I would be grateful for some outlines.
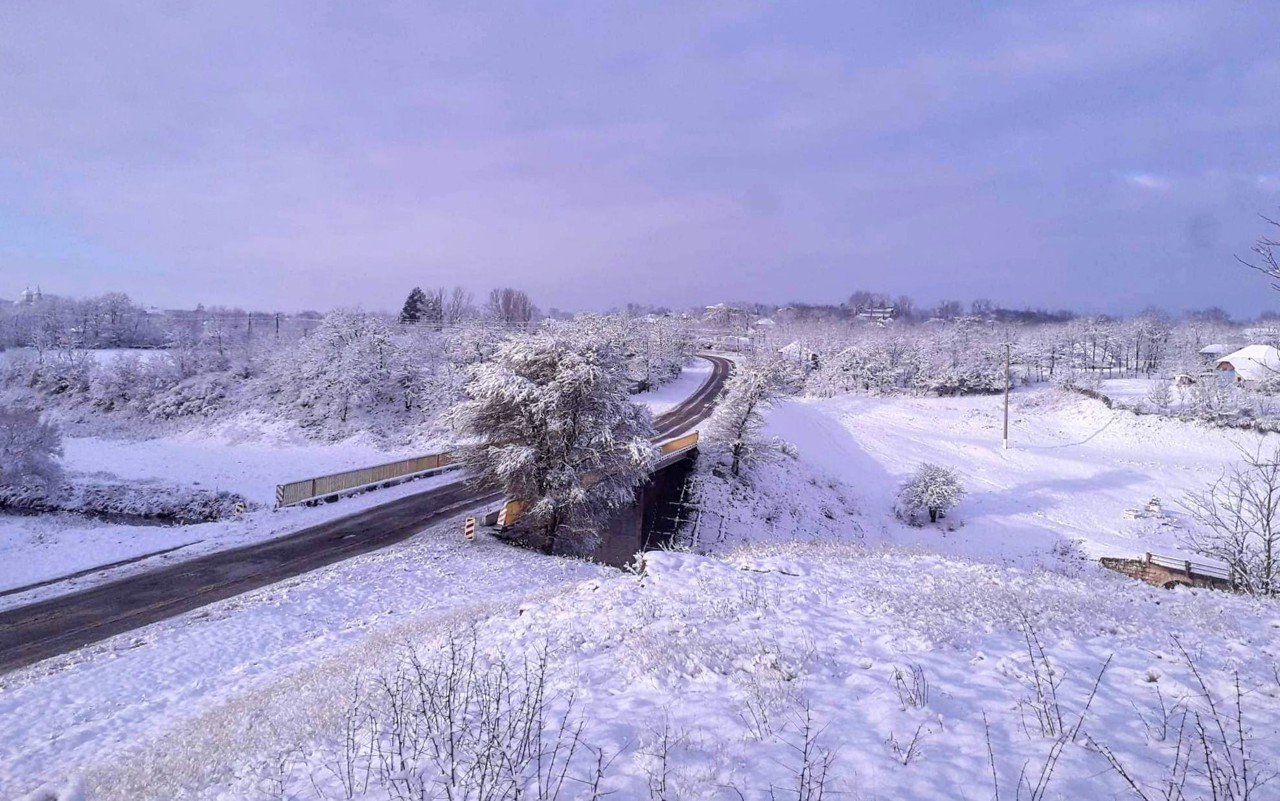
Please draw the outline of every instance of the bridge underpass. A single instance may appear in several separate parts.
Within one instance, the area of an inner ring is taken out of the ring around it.
[[[691,479],[696,463],[698,450],[695,438],[693,445],[663,457],[656,466],[650,480],[637,489],[634,503],[617,511],[600,530],[600,545],[590,554],[593,560],[615,567],[621,567],[634,561],[635,553],[668,544],[675,535],[675,524],[685,493],[686,484]]]

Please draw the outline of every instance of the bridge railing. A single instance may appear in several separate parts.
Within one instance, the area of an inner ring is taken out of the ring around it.
[[[1165,556],[1148,552],[1146,556],[1146,562],[1168,569],[1185,573],[1189,576],[1196,576],[1213,579],[1230,583],[1234,578],[1229,568],[1224,565],[1193,561],[1169,556]]]
[[[433,454],[277,485],[276,490],[276,508],[289,506],[378,484],[454,466],[456,462],[450,452]]]
[[[686,435],[661,443],[659,449],[661,458],[677,453],[689,450],[697,446],[699,439],[699,431],[694,431]]]

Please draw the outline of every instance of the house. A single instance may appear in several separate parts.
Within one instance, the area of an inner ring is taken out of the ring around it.
[[[1267,345],[1249,345],[1216,361],[1216,370],[1232,375],[1237,382],[1259,382],[1280,379],[1280,349]]]
[[[1224,358],[1227,354],[1232,352],[1232,348],[1224,344],[1210,344],[1200,349],[1198,353],[1206,362],[1215,363]]]
[[[798,341],[794,341],[778,350],[778,354],[799,364],[807,370],[817,369],[819,365],[818,354]]]
[[[875,308],[867,308],[859,310],[856,316],[859,319],[866,320],[881,324],[894,320],[897,315],[896,308],[892,307],[877,307]]]

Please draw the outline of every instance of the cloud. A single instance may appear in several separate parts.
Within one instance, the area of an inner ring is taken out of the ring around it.
[[[1126,177],[1127,182],[1134,186],[1147,190],[1158,192],[1166,192],[1173,188],[1174,184],[1171,179],[1150,173],[1140,172],[1128,174]]]

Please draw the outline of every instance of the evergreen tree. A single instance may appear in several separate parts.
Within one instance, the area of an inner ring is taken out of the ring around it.
[[[414,287],[408,295],[399,317],[399,322],[403,324],[415,324],[423,321],[428,311],[428,299],[421,287]]]

